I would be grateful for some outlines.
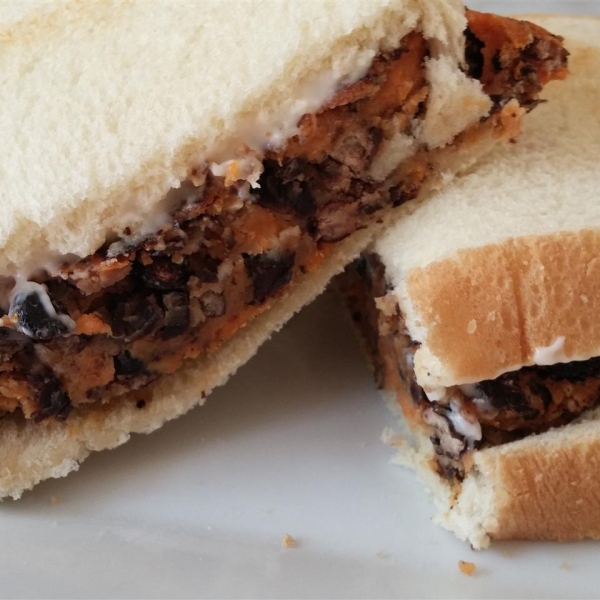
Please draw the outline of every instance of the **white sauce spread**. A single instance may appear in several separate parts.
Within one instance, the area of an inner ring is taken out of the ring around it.
[[[266,150],[275,150],[284,146],[288,140],[298,133],[298,123],[303,115],[316,112],[341,89],[356,82],[366,74],[377,52],[372,50],[361,52],[348,72],[336,72],[329,70],[313,75],[300,84],[294,96],[281,103],[276,110],[264,110],[241,119],[238,125],[236,137],[212,150],[209,160],[213,173],[217,174],[223,167],[227,168],[231,161],[244,161],[245,155],[240,148],[250,149],[259,156]]]
[[[537,347],[534,353],[533,360],[536,365],[544,366],[553,364],[569,362],[569,358],[567,358],[564,352],[564,348],[565,336],[558,336],[551,345],[542,347]]]
[[[238,189],[237,194],[238,198],[243,202],[253,201],[254,197],[251,192],[251,187],[249,182],[244,182]]]
[[[475,420],[472,421],[466,418],[462,413],[459,405],[455,402],[451,402],[450,409],[447,413],[447,416],[457,433],[464,436],[469,442],[474,442],[482,439],[482,430],[479,421]]]
[[[19,301],[19,297],[26,297],[32,294],[36,294],[47,315],[52,318],[60,322],[71,331],[75,329],[75,322],[67,315],[58,313],[53,305],[47,292],[46,286],[38,283],[27,281],[19,277],[16,281],[15,285],[11,293],[10,298],[11,306]],[[21,324],[19,324],[19,329],[26,335],[33,337],[33,333]],[[12,316],[12,312],[9,316]]]

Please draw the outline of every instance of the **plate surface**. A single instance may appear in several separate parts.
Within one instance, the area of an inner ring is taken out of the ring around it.
[[[395,422],[375,390],[357,343],[334,297],[327,294],[302,312],[223,388],[210,396],[208,404],[150,436],[138,436],[120,449],[90,457],[77,474],[40,485],[18,502],[6,501],[0,508],[0,596],[5,597],[293,597],[363,598],[414,597],[511,598],[598,597],[600,546],[596,544],[497,543],[489,551],[477,553],[430,522],[433,510],[423,490],[410,472],[388,464],[393,452],[378,440],[383,429]],[[505,12],[558,11],[600,15],[600,1],[470,2],[471,7]],[[459,559],[476,562],[476,575],[470,578],[458,571]],[[285,532],[297,539],[298,547],[286,550],[281,543]]]

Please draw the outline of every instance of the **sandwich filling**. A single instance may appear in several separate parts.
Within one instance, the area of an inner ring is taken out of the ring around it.
[[[133,392],[139,407],[144,407],[144,387],[160,377],[175,372],[184,361],[215,350],[258,314],[267,309],[295,281],[317,268],[338,242],[377,218],[378,212],[416,197],[424,184],[436,175],[434,166],[446,155],[477,141],[480,136],[516,138],[522,110],[535,107],[540,89],[548,80],[565,76],[566,55],[560,39],[533,25],[478,13],[468,13],[464,73],[481,83],[492,104],[489,113],[442,148],[415,147],[382,178],[374,176],[375,165],[381,165],[389,141],[401,134],[410,141],[427,115],[430,87],[425,70],[431,51],[423,35],[415,31],[401,40],[396,50],[377,55],[364,78],[338,91],[318,112],[301,117],[297,134],[279,148],[259,153],[248,148],[243,159],[198,167],[174,194],[176,206],[160,231],[140,238],[126,231],[121,239],[110,240],[92,256],[62,265],[55,274],[43,273],[29,281],[6,281],[7,301],[0,329],[0,413],[18,412],[37,421],[50,417],[65,419],[73,408],[93,402],[105,402]]]
[[[360,331],[380,387],[394,393],[410,426],[427,432],[434,447],[436,458],[434,468],[453,483],[460,484],[469,466],[469,453],[473,450],[502,444],[569,423],[584,411],[600,404],[600,359],[526,367],[503,374],[495,379],[445,388],[442,393],[429,397],[417,382],[413,366],[413,357],[420,344],[411,338],[404,325],[402,313],[386,279],[385,268],[377,253],[366,253],[348,267],[340,284],[352,316]]]

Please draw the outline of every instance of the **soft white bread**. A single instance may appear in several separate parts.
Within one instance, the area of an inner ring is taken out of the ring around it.
[[[193,169],[207,162],[236,158],[242,143],[257,147],[292,134],[299,116],[317,109],[341,86],[363,75],[377,51],[394,46],[406,33],[418,28],[435,43],[436,52],[451,58],[456,70],[463,50],[464,8],[460,0],[357,0],[313,2],[267,0],[223,3],[217,0],[190,2],[16,2],[5,0],[0,5],[0,103],[3,107],[0,122],[2,161],[0,168],[0,275],[25,274],[70,253],[82,257],[94,252],[111,232],[119,234],[128,226],[134,231],[157,227],[166,216],[163,199],[171,188],[177,188]]]
[[[600,153],[600,77],[600,20],[564,17],[541,17],[532,19],[552,31],[565,36],[570,55],[570,77],[564,82],[549,85],[543,95],[550,102],[540,106],[525,120],[522,138],[515,148],[496,150],[470,175],[456,180],[425,204],[405,208],[409,216],[398,221],[376,245],[401,306],[411,337],[422,344],[414,357],[418,382],[427,390],[492,378],[525,365],[586,359],[600,354],[600,328],[597,317],[600,312],[600,177],[597,164]]]

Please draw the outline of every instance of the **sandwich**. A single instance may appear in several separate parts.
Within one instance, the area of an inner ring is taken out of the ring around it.
[[[432,493],[437,505],[437,521],[476,548],[486,547],[492,539],[535,539],[566,540],[600,537],[600,333],[598,329],[600,265],[600,114],[598,110],[600,51],[600,20],[550,16],[535,18],[538,23],[562,35],[569,53],[569,78],[561,85],[550,84],[542,93],[542,103],[526,122],[519,144],[510,150],[499,148],[484,158],[476,170],[456,179],[424,203],[413,206],[348,269],[339,283],[385,395],[401,414],[402,432],[385,436],[399,449],[398,461],[415,469]]]
[[[2,309],[0,333],[0,495],[16,497],[42,479],[66,475],[92,451],[116,447],[136,432],[149,432],[198,404],[256,352],[257,348],[363,249],[392,216],[394,207],[428,193],[494,146],[517,139],[523,114],[535,106],[547,81],[565,78],[567,55],[560,38],[531,23],[466,11],[459,0],[309,2],[207,2],[134,2],[4,4],[0,21],[0,44],[2,119],[0,270]]]

